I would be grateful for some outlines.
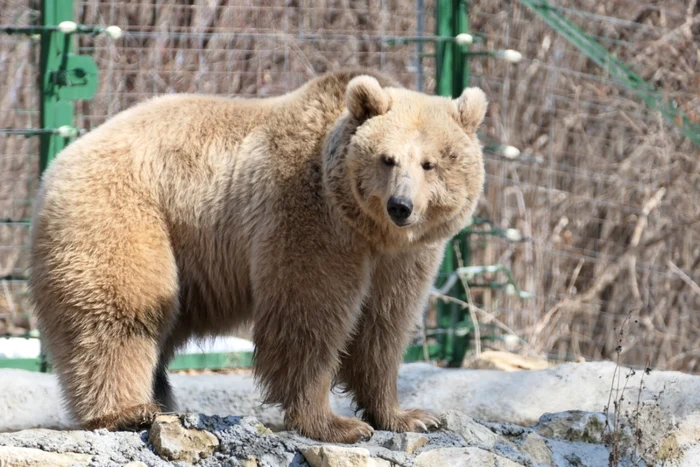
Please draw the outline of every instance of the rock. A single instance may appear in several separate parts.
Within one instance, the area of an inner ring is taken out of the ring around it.
[[[311,467],[392,467],[387,460],[371,458],[369,450],[363,448],[335,446],[331,445],[324,445],[322,446],[315,446],[303,449],[302,453]]]
[[[568,441],[555,439],[551,439],[546,442],[552,451],[553,465],[560,467],[600,467],[609,466],[610,452],[604,445]],[[616,467],[636,467],[639,465],[629,461],[629,458],[622,458],[618,464],[612,464]]]
[[[609,402],[610,388],[617,366],[611,362],[563,363],[550,369],[507,372],[491,370],[443,369],[424,363],[413,363],[402,366],[398,387],[401,405],[405,407],[417,407],[437,413],[455,409],[483,422],[511,423],[524,426],[534,425],[544,413],[554,413],[575,410],[601,412]],[[700,376],[670,371],[653,371],[648,375],[640,371],[625,380],[631,397],[636,398],[642,374],[644,378],[641,401],[657,399],[663,413],[680,418],[685,417],[700,407]],[[618,368],[624,376],[628,374],[628,369]]]
[[[206,431],[193,429],[187,429],[183,427],[178,417],[162,415],[157,417],[150,430],[149,439],[157,453],[168,460],[194,463],[213,454],[219,444],[218,439],[212,434]]]
[[[481,353],[479,357],[475,357],[467,362],[464,367],[474,369],[488,369],[504,371],[540,370],[549,368],[555,366],[546,360],[524,356],[509,352],[488,350]]]
[[[571,441],[576,441],[588,443],[602,443],[606,420],[605,414],[599,413],[594,413],[579,411],[568,411],[555,414],[544,414],[534,428],[537,433],[546,438],[556,438]]]
[[[636,402],[634,408],[625,413],[625,419],[629,424],[634,436],[634,449],[646,459],[653,462],[654,457],[664,437],[674,430],[675,426],[670,421],[661,410],[658,404],[654,402],[642,403],[637,407]]]
[[[0,432],[17,431],[33,428],[70,429],[77,428],[77,424],[71,419],[62,404],[57,379],[53,374],[11,369],[0,369]]]
[[[61,467],[86,466],[91,463],[93,456],[86,454],[81,454],[69,452],[59,453],[46,452],[41,449],[4,446],[0,446],[0,466],[25,467]]]
[[[471,467],[475,466],[484,467],[520,467],[523,465],[512,461],[504,457],[478,447],[468,447],[466,448],[444,448],[432,450],[424,452],[417,456],[415,463],[415,467]]]
[[[426,445],[430,441],[427,437],[418,433],[397,433],[382,444],[382,446],[393,451],[399,451],[411,454],[415,452],[418,449]]]
[[[182,418],[183,426],[188,429],[204,430],[214,434],[221,444],[214,455],[201,461],[197,466],[206,467],[218,467],[222,465],[230,465],[232,459],[236,459],[235,465],[244,460],[251,466],[257,465],[262,466],[302,466],[303,456],[299,450],[306,439],[298,436],[283,436],[272,433],[254,417],[248,416],[231,416],[225,417],[196,414],[189,414]]]
[[[147,444],[147,432],[110,432],[106,430],[84,431],[59,431],[43,429],[25,430],[13,433],[0,433],[0,446],[23,448],[28,448],[48,453],[77,453],[81,455],[89,455],[93,458],[89,466],[94,467],[124,465],[133,462],[142,462],[151,467],[164,467],[171,465],[155,454]]]
[[[490,430],[490,429],[476,422],[472,418],[453,410],[451,410],[444,413],[440,416],[441,428],[454,432],[462,436],[468,445],[473,445],[482,446],[490,449],[500,442],[508,442]]]
[[[233,466],[256,467],[271,466],[306,467],[380,467],[487,466],[512,467],[519,466],[596,467],[607,465],[611,454],[611,437],[599,435],[604,419],[600,413],[569,412],[545,415],[535,427],[490,423],[486,425],[456,411],[440,414],[444,429],[428,433],[395,433],[378,430],[371,439],[352,445],[331,445],[307,438],[293,432],[272,433],[253,416],[229,416],[225,417],[190,414],[178,416],[159,416],[150,431],[134,432],[28,430],[0,435],[0,465],[39,466],[89,465],[93,467],[111,467],[115,465],[161,467],[171,465],[184,466],[196,463],[198,467]],[[653,450],[644,448],[647,464],[638,463],[640,451],[621,450],[619,466],[626,467],[639,465],[677,467],[691,467],[700,455],[700,412],[685,418],[669,430],[655,423],[656,415],[636,418],[640,430],[662,430],[657,443],[647,443]]]
[[[241,462],[241,466],[244,467],[258,467],[259,465],[256,456],[252,456],[250,457],[242,460]]]
[[[524,435],[520,446],[522,453],[528,455],[535,463],[548,465],[552,464],[552,453],[545,441],[541,436],[534,432],[529,432]]]
[[[683,419],[678,425],[678,427],[663,438],[655,455],[655,460],[659,461],[668,466],[688,467],[700,465],[700,428],[700,412],[696,412]]]

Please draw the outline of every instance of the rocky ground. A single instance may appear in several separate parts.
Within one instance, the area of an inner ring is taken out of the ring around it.
[[[442,428],[429,434],[376,432],[370,440],[352,445],[327,445],[281,430],[281,415],[278,410],[261,406],[249,375],[221,375],[191,376],[177,375],[173,378],[183,414],[160,417],[152,427],[139,433],[65,430],[72,424],[60,409],[53,376],[20,372],[0,371],[0,431],[21,430],[0,434],[0,466],[159,466],[163,465],[240,466],[380,467],[495,466],[504,467],[527,466],[700,466],[700,377],[668,372],[621,372],[620,387],[612,385],[615,365],[584,363],[533,371],[444,370],[420,363],[403,367],[399,386],[402,405],[428,408],[441,416]],[[346,400],[337,396],[332,403],[338,412],[348,414],[352,411]],[[618,406],[618,417],[612,412]]]
[[[612,465],[627,466],[663,465],[668,466],[696,466],[700,455],[696,438],[700,429],[700,417],[696,416],[683,420],[676,429],[664,434],[652,431],[636,438],[630,427],[621,428],[619,437],[605,429],[607,419],[602,413],[568,412],[545,415],[532,427],[479,422],[455,410],[441,415],[442,429],[431,433],[404,433],[376,432],[370,440],[352,445],[333,445],[316,442],[289,432],[273,433],[255,418],[234,416],[225,417],[190,414],[160,416],[150,429],[137,433],[128,432],[29,430],[0,435],[0,465],[44,467],[95,466],[209,466],[383,467],[402,466],[428,467],[463,466],[515,467],[520,466],[607,466],[617,456]]]

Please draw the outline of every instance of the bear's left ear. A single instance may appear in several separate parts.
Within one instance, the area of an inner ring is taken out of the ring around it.
[[[381,86],[376,78],[366,75],[361,75],[354,78],[348,83],[346,91],[346,105],[349,111],[354,117],[360,121],[364,121],[375,116],[382,115],[389,111],[391,101],[389,95]]]
[[[475,133],[477,129],[484,119],[488,104],[485,93],[481,89],[474,87],[464,89],[460,97],[454,100],[458,111],[460,122],[465,131],[469,133]]]

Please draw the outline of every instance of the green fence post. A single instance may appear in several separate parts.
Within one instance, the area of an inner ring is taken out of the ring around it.
[[[453,79],[454,42],[447,40],[438,40],[436,44],[436,94],[443,96],[451,96],[453,91]],[[436,322],[438,330],[445,334],[438,334],[437,339],[439,346],[439,359],[451,360],[451,353],[453,336],[450,334],[452,330],[450,326],[450,310],[453,305],[439,300],[436,303]],[[437,0],[436,9],[436,35],[441,39],[454,37],[453,30],[453,0]],[[454,269],[454,259],[451,244],[447,243],[437,282],[438,287],[442,286]]]
[[[469,74],[468,51],[466,46],[457,44],[454,40],[439,40],[437,44],[436,93],[440,95],[455,98],[459,96],[465,87],[469,86]],[[464,320],[465,312],[457,304],[438,302],[436,306],[438,326],[444,333],[438,339],[442,349],[442,358],[451,366],[459,365],[466,350],[468,336],[459,337],[455,335],[458,325]],[[466,0],[438,0],[436,11],[437,38],[455,38],[459,34],[468,32],[468,4]],[[458,265],[453,249],[452,239],[447,245],[442,263],[438,280],[438,286],[442,285]],[[464,233],[455,238],[462,248],[467,247],[468,238]]]
[[[452,97],[457,97],[462,94],[463,89],[469,86],[469,76],[468,45],[459,45],[455,44],[455,62],[453,83],[455,87],[452,93]],[[468,12],[469,4],[468,0],[453,0],[454,4],[453,8],[455,12],[454,25],[454,37],[463,33],[469,33],[469,29]]]
[[[470,85],[470,79],[468,46],[455,44],[454,49],[455,65],[453,69],[453,83],[452,98],[459,97],[464,89]],[[469,5],[468,0],[453,0],[454,23],[453,37],[463,34],[469,33],[468,9]],[[472,333],[470,332],[464,335],[457,336],[453,338],[451,357],[448,361],[449,366],[461,366],[463,358],[469,347],[469,338]],[[455,240],[460,248],[460,254],[463,265],[469,266],[471,255],[469,232],[467,229],[456,236]],[[471,323],[466,310],[454,304],[452,310],[451,324],[452,330],[456,330],[466,324],[472,326],[476,323]],[[457,287],[457,298],[466,302],[466,292],[461,288]]]
[[[55,129],[65,126],[73,126],[74,110],[72,101],[60,99],[58,93],[60,86],[65,83],[65,62],[71,46],[72,35],[49,29],[44,31],[41,38],[40,75],[40,112],[42,129]],[[54,27],[63,21],[71,21],[73,17],[73,0],[42,0],[41,19],[43,27]],[[68,144],[71,139],[57,133],[45,133],[40,136],[40,173],[42,173],[60,150]]]
[[[72,36],[63,34],[56,30],[44,30],[41,36],[40,69],[39,79],[40,97],[40,112],[41,128],[46,129],[55,129],[73,124],[74,114],[73,102],[59,99],[57,89],[61,78],[58,73],[61,64],[70,50]],[[41,6],[41,24],[45,27],[57,26],[61,21],[71,21],[73,17],[73,0],[43,0]],[[40,135],[39,174],[43,173],[58,152],[68,144],[69,140],[59,133],[43,133]],[[40,372],[48,372],[48,362],[43,348],[40,347]]]
[[[436,57],[436,94],[443,96],[451,96],[453,91],[452,76],[455,43],[450,40],[438,40],[436,46],[437,50]],[[439,39],[450,38],[454,38],[453,29],[453,0],[437,0],[436,11],[436,34]]]

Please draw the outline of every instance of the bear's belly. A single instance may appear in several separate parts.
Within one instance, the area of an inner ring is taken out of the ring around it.
[[[193,246],[186,252],[175,252],[178,257],[179,308],[172,336],[179,346],[191,337],[206,337],[229,333],[252,319],[251,295],[248,276],[246,255],[238,254],[234,251],[221,252],[211,256],[212,250],[217,250],[215,241],[207,245],[200,245],[198,249]],[[201,254],[194,254],[196,249]]]

